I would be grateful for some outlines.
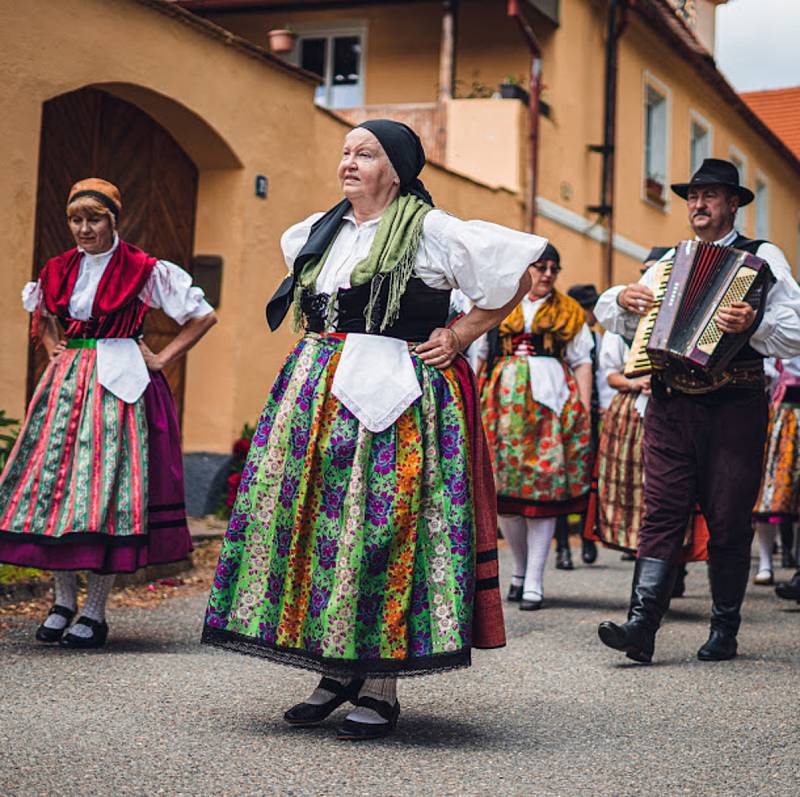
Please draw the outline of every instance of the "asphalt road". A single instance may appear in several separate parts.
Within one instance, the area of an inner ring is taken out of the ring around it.
[[[566,573],[549,568],[545,585],[550,606],[539,613],[506,612],[510,643],[504,651],[476,652],[472,669],[400,682],[402,712],[396,735],[377,744],[338,743],[332,735],[343,710],[319,729],[296,730],[282,724],[281,712],[310,689],[315,675],[199,646],[203,596],[175,598],[154,609],[118,609],[111,618],[111,640],[103,652],[72,653],[43,647],[32,641],[33,621],[0,637],[0,796],[87,795],[99,796],[158,795],[493,795],[662,795],[797,795],[800,791],[800,735],[798,701],[800,654],[800,607],[777,600],[770,589],[750,587],[737,661],[700,664],[693,655],[705,638],[708,598],[703,565],[691,566],[686,597],[677,602],[659,636],[654,666],[640,667],[601,646],[594,631],[599,619],[623,617],[631,568],[616,552],[602,551],[598,564]]]

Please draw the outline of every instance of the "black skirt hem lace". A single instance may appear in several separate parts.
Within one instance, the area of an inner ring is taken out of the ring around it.
[[[401,660],[390,659],[345,661],[314,654],[299,649],[280,647],[268,642],[228,631],[204,626],[201,643],[243,654],[258,657],[289,666],[344,678],[362,677],[410,677],[434,674],[471,666],[471,649],[467,648],[453,652]]]

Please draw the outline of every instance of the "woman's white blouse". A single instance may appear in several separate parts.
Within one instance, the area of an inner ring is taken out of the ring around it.
[[[598,361],[599,376],[607,382],[609,375],[613,373],[623,373],[630,348],[621,335],[607,331],[603,336]],[[636,398],[635,407],[640,416],[643,417],[648,403],[648,396],[640,392]],[[612,397],[618,392],[612,388]]]
[[[435,208],[424,217],[422,239],[418,249],[414,273],[429,287],[442,290],[457,289],[476,306],[482,309],[498,309],[511,300],[527,267],[539,258],[547,243],[546,239],[483,221],[464,221]],[[369,430],[376,433],[388,428],[421,393],[405,341],[376,336],[351,334],[347,336],[331,391]],[[358,224],[352,213],[347,213],[315,285],[316,292],[332,294],[340,288],[349,288],[353,268],[368,255],[381,218]],[[323,214],[317,213],[288,229],[281,238],[281,247],[287,267],[291,272],[296,257],[307,240],[311,227]]]
[[[181,325],[192,319],[208,315],[214,308],[205,300],[203,290],[193,285],[191,275],[170,261],[158,260],[150,277],[138,297],[150,306],[160,309]],[[134,403],[142,394],[151,380],[136,340],[118,338],[97,340],[97,370],[99,383],[123,401]],[[70,315],[77,320],[90,320],[93,305],[99,282],[119,243],[116,235],[112,248],[106,252],[93,255],[83,252],[78,275],[69,304]],[[27,312],[35,312],[41,299],[41,284],[37,281],[27,283],[22,292],[22,303]]]

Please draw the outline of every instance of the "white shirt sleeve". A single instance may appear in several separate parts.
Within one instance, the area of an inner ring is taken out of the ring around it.
[[[768,262],[776,281],[768,293],[766,306],[761,322],[752,335],[749,341],[753,348],[766,356],[788,359],[800,355],[800,288],[792,275],[790,266],[783,252],[775,244],[765,243],[758,248],[757,255]]]
[[[511,300],[517,291],[520,279],[528,266],[539,258],[547,243],[545,238],[516,231],[500,225],[482,221],[464,221],[435,208],[427,214],[424,221],[423,237],[417,257],[416,273],[429,287],[441,289],[459,289],[480,309],[498,309]]]
[[[618,334],[607,332],[603,337],[600,349],[598,361],[598,367],[603,373],[605,379],[611,373],[621,373],[623,370],[628,351],[628,347],[623,338]]]
[[[280,243],[282,252],[289,272],[293,270],[294,261],[307,240],[312,226],[318,220],[324,215],[323,211],[313,214],[304,220],[290,227],[282,234]]]
[[[617,285],[605,291],[600,297],[594,309],[595,315],[602,326],[608,331],[622,335],[630,340],[634,337],[640,318],[639,316],[624,309],[618,304],[617,297],[625,289],[626,285]],[[655,286],[656,264],[647,269],[638,282],[651,289]],[[671,257],[674,253],[674,249],[664,257]]]
[[[139,297],[152,307],[161,309],[181,326],[192,318],[204,317],[214,310],[205,299],[202,289],[193,285],[191,275],[177,265],[168,261],[158,260],[150,277]]]
[[[41,300],[41,285],[39,281],[26,283],[22,291],[22,302],[24,309],[28,312],[35,312]],[[41,312],[46,313],[44,306]]]
[[[573,369],[579,365],[591,363],[591,354],[594,344],[593,336],[590,329],[585,322],[580,331],[567,345],[565,349],[565,360],[568,366]]]

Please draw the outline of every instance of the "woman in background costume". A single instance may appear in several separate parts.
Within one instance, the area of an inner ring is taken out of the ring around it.
[[[471,648],[505,644],[497,576],[496,523],[493,488],[471,367],[457,353],[501,319],[527,288],[527,265],[541,253],[546,240],[479,221],[465,222],[436,209],[418,176],[426,160],[419,138],[408,126],[387,120],[371,120],[349,131],[337,173],[345,199],[326,213],[317,213],[287,230],[280,241],[290,274],[266,308],[270,327],[276,330],[291,307],[304,332],[279,373],[257,427],[222,550],[206,616],[203,642],[323,673],[311,695],[284,713],[288,723],[301,726],[317,724],[348,700],[356,705],[339,730],[340,739],[361,740],[384,736],[394,729],[400,710],[396,695],[396,676],[432,673],[469,665]],[[447,329],[450,291],[458,287],[475,306]]]
[[[487,377],[482,390],[482,412],[495,472],[500,528],[511,549],[514,567],[508,600],[518,602],[522,611],[542,608],[544,568],[558,516],[585,511],[591,476],[591,440],[590,405],[592,386],[591,354],[593,342],[584,311],[576,301],[554,289],[561,262],[556,248],[549,244],[539,260],[532,265],[532,289],[488,338]]]
[[[796,562],[793,543],[794,538],[793,527],[797,519],[800,500],[800,357],[777,362],[777,383],[774,389],[770,418],[763,478],[754,513],[757,524],[760,564],[753,582],[758,585],[772,585],[774,580],[772,558],[776,527],[780,530],[782,559],[782,567],[796,567]]]
[[[100,648],[106,640],[105,604],[116,573],[131,572],[144,566],[181,560],[192,550],[185,515],[180,437],[174,402],[162,369],[191,348],[215,322],[217,317],[187,273],[174,264],[160,260],[121,240],[116,233],[123,203],[116,186],[93,177],[74,184],[67,201],[67,222],[78,246],[46,262],[37,281],[25,285],[23,307],[33,314],[32,335],[44,347],[51,359],[36,388],[21,432],[0,479],[0,562],[55,571],[55,602],[36,634],[37,640],[70,648]],[[153,354],[141,340],[144,318],[149,308],[160,308],[185,328],[159,354]],[[80,617],[65,634],[77,611],[77,571],[88,571],[88,595]]]

